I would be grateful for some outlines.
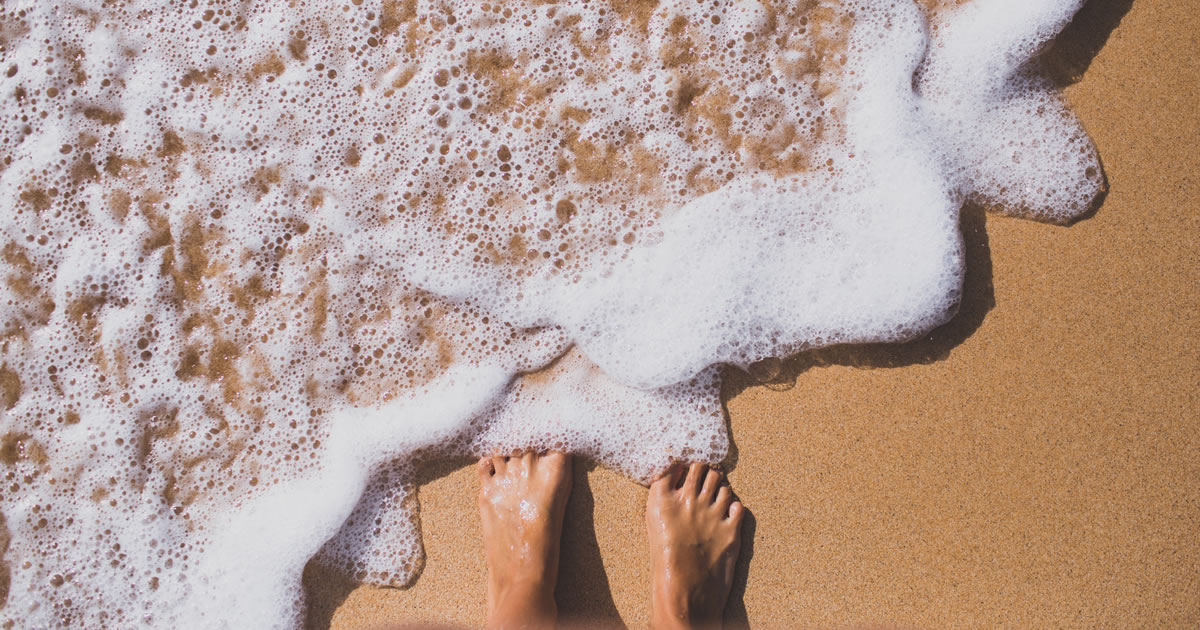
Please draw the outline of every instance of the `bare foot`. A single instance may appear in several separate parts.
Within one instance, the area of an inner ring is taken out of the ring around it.
[[[479,504],[488,570],[488,627],[495,629],[524,628],[553,628],[557,615],[554,593],[557,576],[563,516],[571,485],[571,466],[567,455],[552,452],[542,456],[531,453],[510,457],[499,456],[482,459],[477,466],[481,482]]]
[[[740,502],[734,500],[729,486],[721,483],[723,475],[704,464],[694,463],[685,472],[683,466],[677,465],[651,484],[646,512],[652,569],[651,627],[657,630],[680,628],[721,628],[723,613],[732,584],[734,569],[740,547],[740,527],[746,510]]]

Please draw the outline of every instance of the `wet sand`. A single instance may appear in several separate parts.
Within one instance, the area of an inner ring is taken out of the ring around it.
[[[960,316],[928,338],[901,346],[834,349],[762,367],[753,378],[731,373],[726,388],[734,450],[731,481],[752,512],[728,618],[734,627],[1067,628],[1200,628],[1200,260],[1200,158],[1195,145],[1200,124],[1200,13],[1183,4],[1093,0],[1052,54],[1071,102],[1101,151],[1111,190],[1096,214],[1066,228],[969,211],[964,218],[969,257],[966,297]],[[311,628],[372,628],[399,621],[450,622],[478,626],[484,618],[485,575],[472,469],[457,461],[426,470],[420,496],[427,557],[425,572],[410,590],[362,588],[312,566],[307,574]],[[647,618],[649,576],[642,516],[646,490],[611,472],[579,462],[564,535],[559,601],[564,619],[643,627]]]

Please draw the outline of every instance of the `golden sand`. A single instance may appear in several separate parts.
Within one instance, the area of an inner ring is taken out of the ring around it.
[[[959,317],[924,340],[897,346],[828,351],[763,368],[764,386],[733,375],[726,382],[733,441],[731,483],[752,512],[728,617],[733,627],[1194,628],[1200,625],[1200,331],[1200,221],[1196,130],[1200,128],[1200,14],[1182,4],[1092,0],[1052,53],[1058,76],[1075,84],[1066,92],[1104,158],[1111,191],[1097,214],[1066,228],[969,212],[964,219],[969,265],[965,302]],[[425,471],[420,496],[427,557],[425,572],[410,590],[359,588],[330,574],[309,570],[310,628],[369,628],[399,621],[437,621],[479,626],[484,618],[485,577],[472,471],[460,462]],[[646,490],[614,474],[579,462],[567,518],[558,598],[564,618],[640,628],[647,619],[649,577],[642,514]]]

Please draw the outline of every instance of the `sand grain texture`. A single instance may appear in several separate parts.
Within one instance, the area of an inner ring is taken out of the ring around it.
[[[1072,628],[1200,628],[1200,277],[1196,248],[1200,240],[1200,159],[1195,145],[1200,124],[1200,13],[1184,4],[1093,0],[1057,47],[1054,58],[1072,104],[1100,149],[1112,191],[1096,214],[1067,229],[968,210],[963,222],[969,246],[967,296],[960,316],[927,338],[903,346],[832,349],[762,368],[767,386],[731,373],[725,385],[735,451],[732,485],[753,512],[729,618],[735,627]],[[312,567],[307,575],[312,628],[372,628],[399,621],[455,622],[477,627],[484,618],[485,575],[472,470],[455,461],[425,471],[420,495],[427,559],[424,573],[408,591],[357,587]],[[566,524],[559,599],[564,618],[641,628],[647,619],[649,577],[642,512],[646,490],[614,474],[579,462]]]

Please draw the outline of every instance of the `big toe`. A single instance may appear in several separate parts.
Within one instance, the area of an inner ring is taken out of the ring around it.
[[[569,456],[561,452],[552,451],[537,457],[535,465],[539,475],[554,485],[561,485],[566,484],[570,477],[571,469],[570,460]]]
[[[550,451],[538,457],[538,463],[552,470],[563,470],[567,465],[568,461],[568,457],[565,453],[557,451]]]

